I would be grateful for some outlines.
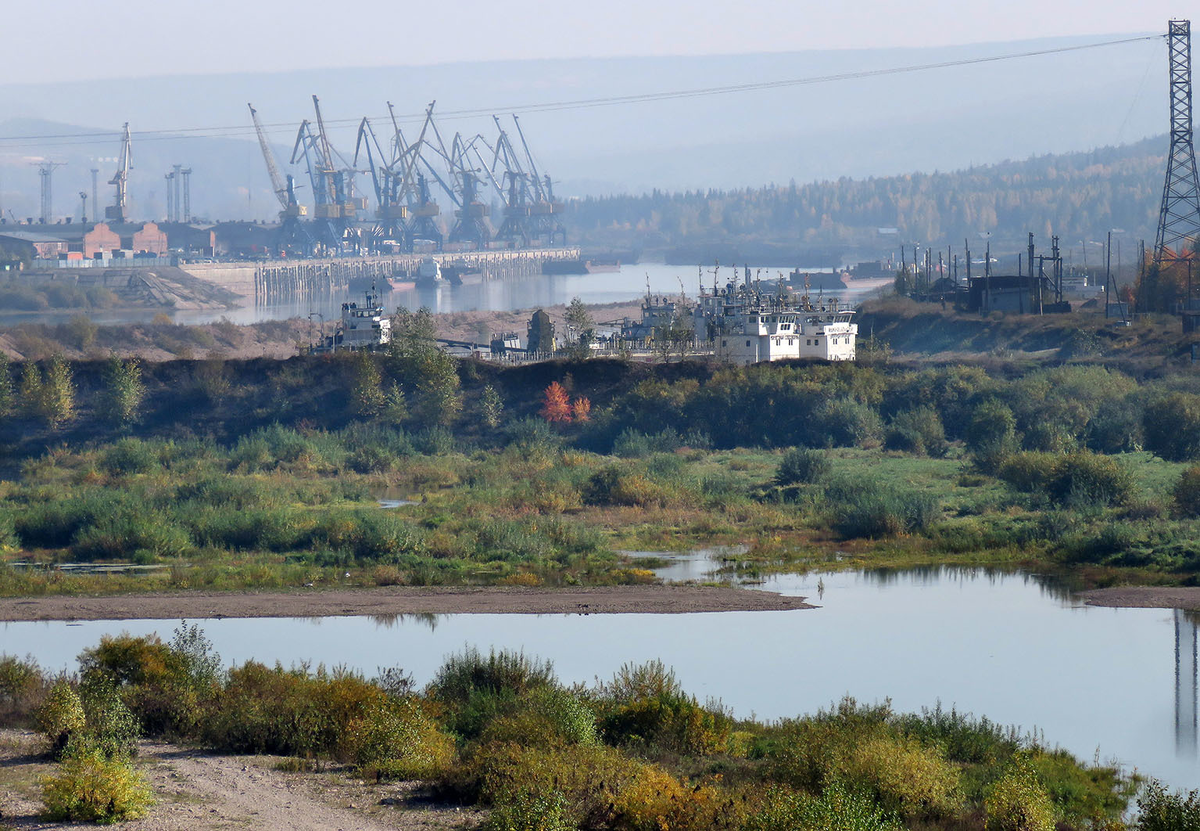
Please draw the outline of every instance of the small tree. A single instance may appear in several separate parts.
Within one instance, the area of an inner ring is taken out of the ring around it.
[[[409,411],[405,394],[398,384],[393,382],[383,396],[382,408],[380,414],[383,420],[393,426],[400,426],[409,418]]]
[[[555,380],[545,389],[543,406],[541,412],[544,419],[552,423],[569,423],[572,418],[572,411],[568,394],[564,387]]]
[[[137,420],[140,407],[145,395],[145,387],[142,381],[142,373],[140,363],[135,359],[123,360],[114,355],[108,361],[104,375],[106,386],[103,394],[102,403],[104,414],[110,422],[120,426],[128,426]]]
[[[39,405],[39,415],[51,429],[57,429],[62,423],[73,419],[75,411],[75,389],[70,368],[61,355],[54,355],[48,364],[42,384]]]
[[[587,397],[579,397],[572,402],[571,409],[573,420],[580,423],[590,421],[591,402]]]
[[[577,339],[572,350],[576,357],[585,357],[589,354],[591,341],[595,338],[594,323],[589,312],[579,296],[573,298],[567,309],[565,317],[569,327],[575,334]]]
[[[19,388],[20,408],[25,415],[32,417],[38,416],[42,395],[42,375],[37,365],[33,360],[26,359],[22,364]]]
[[[500,396],[494,387],[488,383],[483,390],[480,404],[483,420],[486,426],[494,429],[500,425],[503,413],[504,405]]]
[[[11,413],[13,406],[14,389],[10,369],[10,362],[7,354],[0,350],[0,417],[5,416]]]
[[[381,387],[382,381],[381,375],[373,357],[367,350],[355,352],[353,363],[352,387],[350,404],[355,414],[364,417],[371,417],[379,413],[384,404],[384,395]]]

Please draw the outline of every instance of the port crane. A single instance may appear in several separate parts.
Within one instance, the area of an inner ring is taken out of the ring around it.
[[[529,246],[535,244],[565,244],[566,234],[559,217],[564,206],[554,198],[551,177],[539,173],[517,116],[512,115],[522,149],[520,154],[497,116],[492,116],[499,134],[493,151],[490,169],[493,175],[502,164],[501,179],[504,183],[499,192],[505,194],[505,218],[495,237],[512,245]]]
[[[289,173],[284,177],[280,172],[262,124],[254,107],[248,104],[252,119],[267,168],[273,191],[282,208],[279,214],[280,226],[276,242],[277,251],[299,251],[305,254],[311,253],[314,241],[301,219],[307,215],[307,207],[299,203],[296,197],[294,177]]]
[[[117,223],[123,223],[127,221],[128,198],[127,188],[129,171],[132,167],[131,137],[128,121],[123,126],[122,145],[118,160],[117,170],[109,184],[115,186],[115,199],[114,204],[105,208],[105,219]]]
[[[351,226],[355,217],[356,207],[350,196],[351,182],[347,181],[346,173],[354,173],[353,167],[338,168],[335,164],[335,153],[329,141],[317,95],[313,95],[315,126],[306,119],[300,124],[291,158],[292,165],[303,159],[308,172],[314,195],[315,240],[318,244],[332,251],[341,251],[352,237]]]

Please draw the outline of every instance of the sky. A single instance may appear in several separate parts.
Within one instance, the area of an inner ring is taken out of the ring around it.
[[[918,0],[860,0],[854,3],[806,0],[558,0],[454,0],[414,3],[385,0],[356,0],[351,5],[307,0],[207,0],[203,3],[183,3],[178,0],[124,0],[120,3],[98,3],[93,0],[56,0],[52,26],[28,13],[17,27],[8,28],[0,85],[182,74],[268,72],[331,67],[420,65],[479,60],[646,55],[685,55],[956,44],[1071,35],[1100,35],[1165,31],[1167,19],[1189,12],[1178,0]]]

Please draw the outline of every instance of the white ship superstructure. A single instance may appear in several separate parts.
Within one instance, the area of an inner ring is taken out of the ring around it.
[[[703,291],[696,312],[696,331],[712,342],[714,354],[719,359],[741,365],[789,359],[811,358],[832,361],[855,360],[857,329],[853,310],[834,299],[813,300],[806,296],[798,296],[781,285],[774,291],[763,291],[757,284],[740,286],[730,283],[723,289],[711,293]]]

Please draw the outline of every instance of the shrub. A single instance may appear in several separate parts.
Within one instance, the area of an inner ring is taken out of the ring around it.
[[[1054,454],[1031,451],[1013,453],[1003,460],[996,471],[996,476],[1006,482],[1018,491],[1029,493],[1043,490],[1053,475],[1054,467],[1059,457]]]
[[[899,450],[919,455],[944,456],[948,447],[941,417],[932,407],[920,407],[915,409],[902,411],[892,418],[885,435],[885,445],[886,449]]]
[[[111,474],[122,475],[144,473],[158,467],[158,458],[153,445],[136,438],[128,437],[120,440],[106,449],[101,456],[100,468]]]
[[[884,807],[908,817],[943,816],[950,814],[959,802],[960,779],[956,768],[946,760],[938,746],[924,745],[917,739],[885,733],[879,733],[854,744],[835,766],[837,773],[848,781],[862,783],[875,791]]]
[[[128,759],[122,757],[110,758],[96,748],[89,748],[69,753],[56,773],[45,778],[42,783],[46,818],[58,821],[83,821],[109,823],[141,817],[152,804],[151,792],[145,781]]]
[[[775,484],[782,486],[803,483],[811,483],[819,481],[825,477],[833,467],[823,452],[817,450],[804,448],[793,448],[786,453],[780,463],[775,475]]]
[[[849,789],[839,781],[834,781],[823,790],[818,799],[803,793],[777,788],[768,793],[764,805],[748,818],[743,827],[744,831],[898,831],[902,827],[866,794]]]
[[[990,398],[980,403],[973,411],[964,436],[967,447],[972,453],[976,465],[985,472],[991,471],[1008,455],[1017,449],[1016,420],[1011,409],[996,399]]]
[[[682,754],[703,755],[719,752],[724,749],[732,728],[732,720],[718,709],[701,707],[695,698],[683,692],[673,673],[658,660],[638,666],[623,665],[610,684],[601,686],[598,692],[603,699],[599,724],[602,735],[608,743],[647,746]]]
[[[519,792],[496,806],[481,827],[481,831],[573,831],[577,826],[567,821],[565,817],[565,801],[560,794],[553,792],[537,794]]]
[[[12,656],[0,655],[0,725],[12,723],[29,714],[35,701],[45,689],[46,680],[40,668],[32,658],[22,660]]]
[[[816,415],[821,428],[817,438],[822,438],[833,446],[868,446],[877,442],[882,431],[882,424],[878,411],[868,405],[849,398],[837,398],[825,402]]]
[[[1020,759],[1006,770],[1000,778],[987,789],[984,802],[988,831],[1052,831],[1055,827],[1055,814],[1053,804],[1027,759]]]
[[[940,504],[935,497],[927,493],[887,489],[873,480],[853,478],[834,482],[826,487],[826,502],[831,508],[831,526],[845,538],[876,538],[921,531],[929,526],[941,516]]]
[[[631,458],[643,458],[655,453],[667,453],[675,451],[684,445],[684,437],[670,426],[658,433],[652,434],[643,433],[632,428],[626,428],[613,443],[612,454],[620,457]]]
[[[80,696],[70,684],[60,680],[52,686],[44,702],[35,714],[35,721],[38,731],[47,737],[51,745],[52,752],[61,753],[66,747],[73,734],[84,729],[86,725],[86,716]]]
[[[1177,511],[1184,516],[1200,516],[1200,464],[1187,469],[1182,473],[1173,490],[1174,505]]]
[[[450,730],[466,738],[474,738],[480,734],[488,721],[508,710],[519,696],[553,683],[552,665],[527,656],[522,652],[492,651],[485,658],[477,649],[470,647],[460,654],[451,655],[438,671],[428,688],[431,697],[445,705],[448,711],[445,723]]]
[[[1200,457],[1200,395],[1176,392],[1147,403],[1143,416],[1143,425],[1147,449],[1169,461],[1186,461]]]
[[[1133,481],[1128,471],[1112,458],[1085,452],[1066,454],[1054,464],[1053,471],[1045,486],[1049,495],[1059,500],[1073,504],[1090,504],[1115,505],[1127,503],[1133,493]]]
[[[527,746],[594,745],[599,743],[595,714],[584,702],[570,692],[557,687],[548,686],[535,689],[514,701],[511,714],[494,719],[486,726],[481,737],[483,743],[502,741],[518,742]]]
[[[437,775],[451,762],[454,752],[453,740],[439,729],[437,724],[421,707],[415,699],[380,696],[369,703],[360,716],[350,721],[346,729],[341,755],[364,770],[404,779],[425,779]]]
[[[1144,793],[1138,800],[1139,815],[1136,827],[1139,831],[1192,831],[1200,826],[1200,791],[1193,790],[1186,794],[1180,793],[1169,793],[1159,781],[1152,779],[1147,783]]]

